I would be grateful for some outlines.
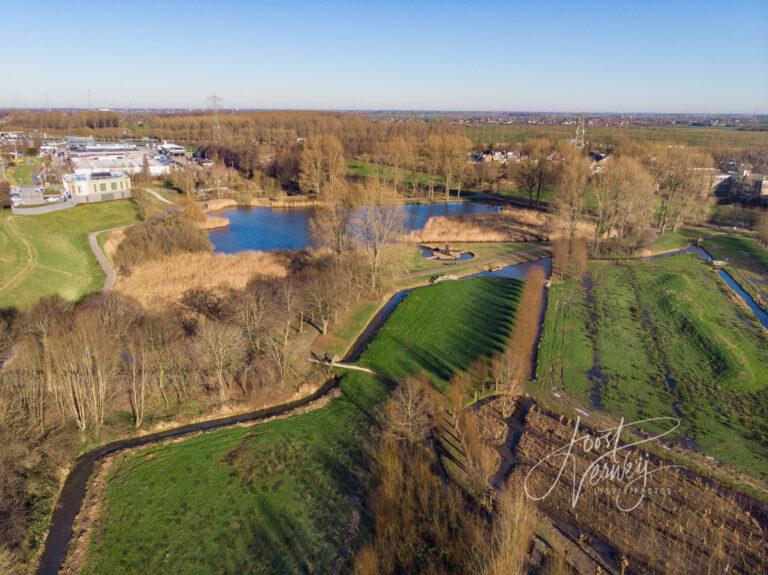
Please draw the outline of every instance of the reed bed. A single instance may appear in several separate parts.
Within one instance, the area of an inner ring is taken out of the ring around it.
[[[258,277],[265,278],[284,278],[288,272],[284,256],[262,252],[245,252],[231,255],[198,252],[177,254],[159,260],[151,261],[136,266],[130,274],[119,277],[116,289],[136,299],[146,307],[162,307],[176,303],[184,292],[191,288],[204,288],[224,291],[228,289],[243,289],[251,279]]]

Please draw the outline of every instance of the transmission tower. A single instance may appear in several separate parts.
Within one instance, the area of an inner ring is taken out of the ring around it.
[[[576,130],[576,134],[574,142],[577,147],[582,148],[585,146],[585,127],[586,127],[584,114],[581,114],[579,118]]]
[[[223,99],[217,95],[213,95],[206,98],[206,99],[210,104],[210,109],[212,110],[213,118],[213,139],[214,143],[218,142],[219,127],[218,118],[218,112],[221,103]]]

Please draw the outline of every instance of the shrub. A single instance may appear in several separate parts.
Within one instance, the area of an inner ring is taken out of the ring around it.
[[[169,255],[187,252],[212,252],[213,249],[205,231],[198,229],[188,218],[176,214],[170,216],[149,221],[133,226],[126,231],[125,238],[118,247],[115,254],[115,262],[121,269],[129,269],[143,262],[159,259]]]

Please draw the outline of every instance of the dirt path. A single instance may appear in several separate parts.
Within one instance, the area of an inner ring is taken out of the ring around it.
[[[175,203],[165,198],[157,192],[154,190],[145,187],[144,191],[150,194],[163,203],[172,205]]]

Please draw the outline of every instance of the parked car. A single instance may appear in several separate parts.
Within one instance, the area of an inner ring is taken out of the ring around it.
[[[63,197],[59,195],[55,195],[53,196],[46,196],[44,197],[44,201],[50,203],[54,203],[64,201]]]
[[[15,207],[22,206],[23,204],[23,200],[22,202],[21,198],[12,196],[11,199],[12,205]]]

